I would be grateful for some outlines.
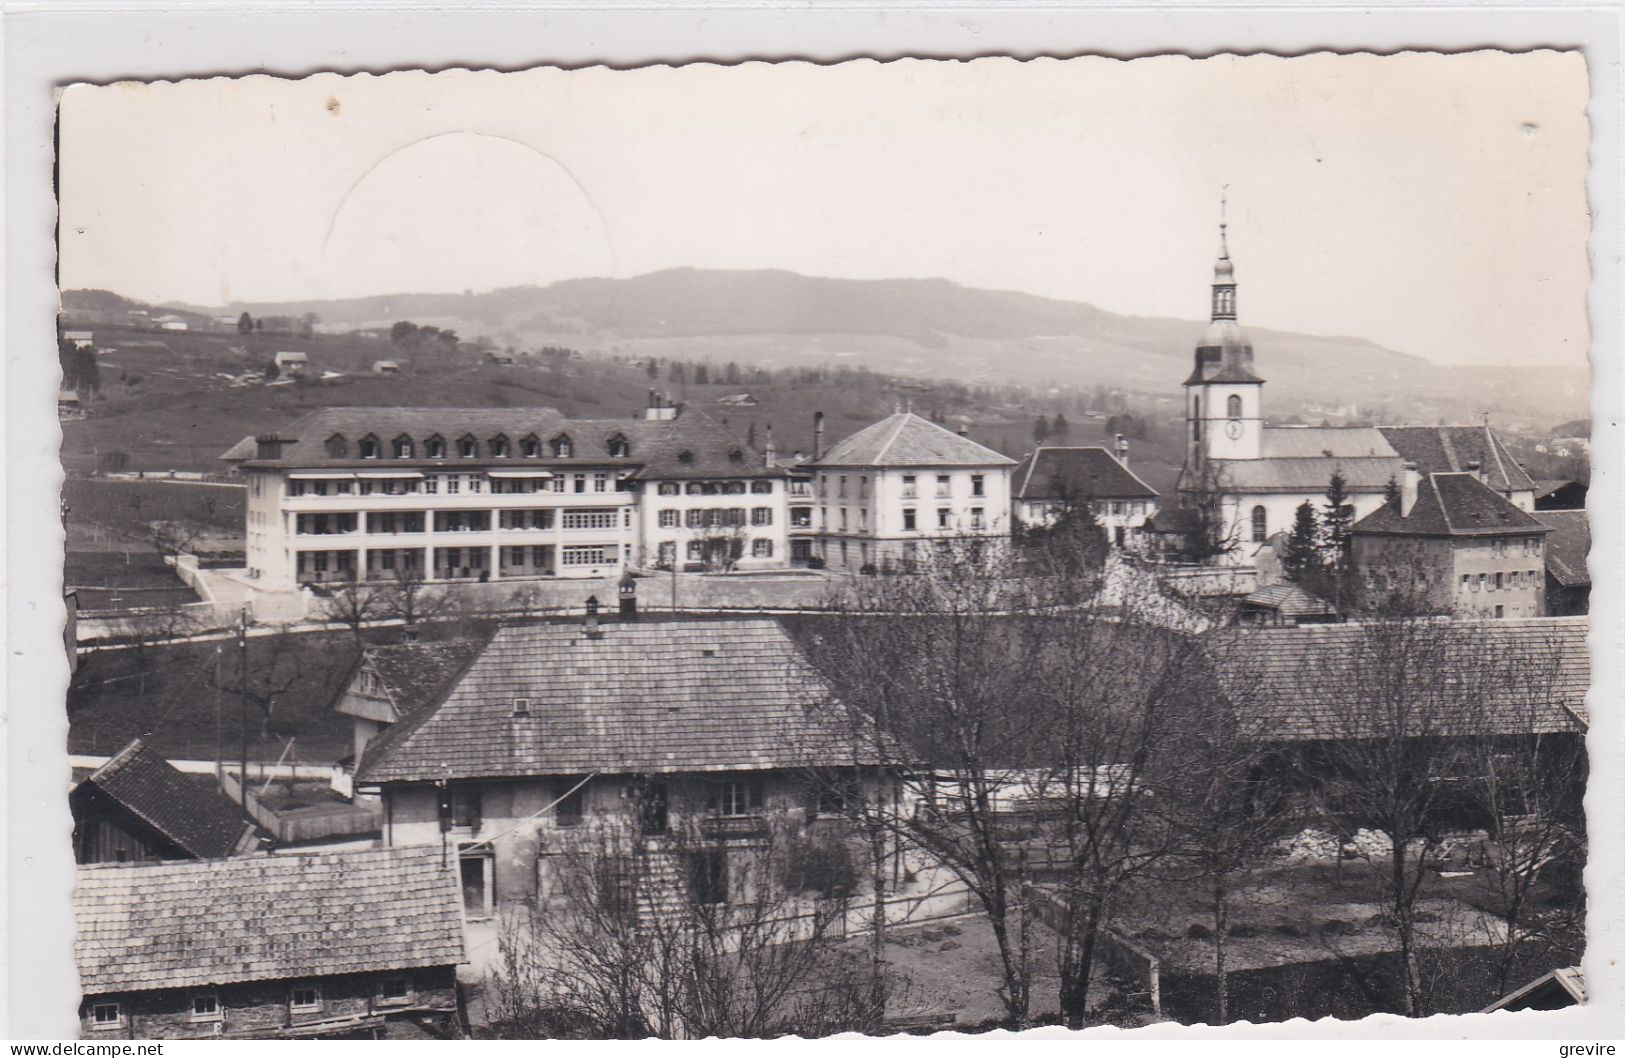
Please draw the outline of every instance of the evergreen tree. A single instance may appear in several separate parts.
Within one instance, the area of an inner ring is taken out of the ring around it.
[[[241,334],[246,334],[251,332],[254,328],[254,321],[248,312],[244,311],[239,317],[237,323],[237,331]]]
[[[1293,526],[1288,539],[1283,557],[1283,570],[1288,579],[1301,585],[1314,580],[1322,569],[1322,558],[1319,545],[1320,528],[1313,504],[1306,500],[1297,508]]]
[[[1050,427],[1050,434],[1057,442],[1064,442],[1069,432],[1070,426],[1064,416],[1058,411]]]
[[[724,378],[727,385],[736,385],[740,384],[740,375],[738,365],[731,361],[726,364]]]
[[[1385,489],[1384,504],[1397,512],[1402,511],[1403,502],[1400,488],[1397,482],[1392,476],[1387,483]]]
[[[696,368],[694,374],[694,380],[696,384],[701,385],[709,384],[709,368],[705,363],[701,363]]]
[[[1344,576],[1348,566],[1351,527],[1354,519],[1354,509],[1349,500],[1341,473],[1334,471],[1325,494],[1325,512],[1322,517],[1324,563],[1331,582],[1331,601],[1341,612],[1344,600]]]
[[[652,358],[646,362],[645,370],[647,375],[650,379],[659,379],[659,370],[657,361]]]
[[[686,372],[683,363],[675,361],[671,363],[668,372],[668,379],[673,382],[680,384],[686,382]]]
[[[1050,432],[1049,421],[1041,415],[1036,418],[1033,429],[1033,436],[1035,443],[1042,445],[1048,437]]]

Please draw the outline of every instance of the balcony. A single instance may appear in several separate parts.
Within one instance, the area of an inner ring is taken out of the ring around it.
[[[712,815],[700,818],[699,824],[701,834],[705,839],[720,840],[753,838],[765,836],[769,829],[766,817],[758,813],[747,815],[723,816]]]

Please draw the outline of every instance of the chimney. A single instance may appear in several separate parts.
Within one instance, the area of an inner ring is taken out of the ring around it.
[[[1411,461],[1407,461],[1402,464],[1402,471],[1400,485],[1400,494],[1401,504],[1400,513],[1402,517],[1408,517],[1416,502],[1420,484],[1420,475],[1417,463]]]
[[[771,423],[767,423],[765,432],[764,467],[771,468],[776,467],[776,452]]]
[[[646,421],[669,421],[677,417],[677,409],[663,395],[650,388],[645,417]]]
[[[1483,464],[1478,461],[1472,461],[1465,464],[1465,470],[1472,475],[1479,481],[1487,484],[1487,476],[1483,470]]]
[[[960,425],[957,431],[957,436],[964,438],[968,438],[968,421],[962,419]]]
[[[813,456],[814,461],[821,459],[824,453],[824,415],[823,411],[816,411],[814,417],[814,433]]]
[[[1119,433],[1115,435],[1115,453],[1120,463],[1126,467],[1128,463],[1129,446],[1127,440],[1123,434]]]
[[[628,570],[621,576],[618,587],[619,609],[619,616],[622,621],[635,622],[638,616],[637,598],[636,594],[637,588],[636,580]]]

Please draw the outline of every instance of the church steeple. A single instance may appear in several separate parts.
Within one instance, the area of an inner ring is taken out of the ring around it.
[[[1213,274],[1211,321],[1236,320],[1236,287],[1233,264],[1228,253],[1227,235],[1226,196],[1221,193],[1220,249]]]

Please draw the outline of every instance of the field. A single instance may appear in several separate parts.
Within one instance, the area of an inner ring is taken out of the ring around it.
[[[76,591],[79,608],[86,610],[101,610],[175,606],[200,601],[195,592],[178,578],[157,552],[147,547],[133,546],[128,550],[110,551],[68,550],[63,574],[65,589]]]

